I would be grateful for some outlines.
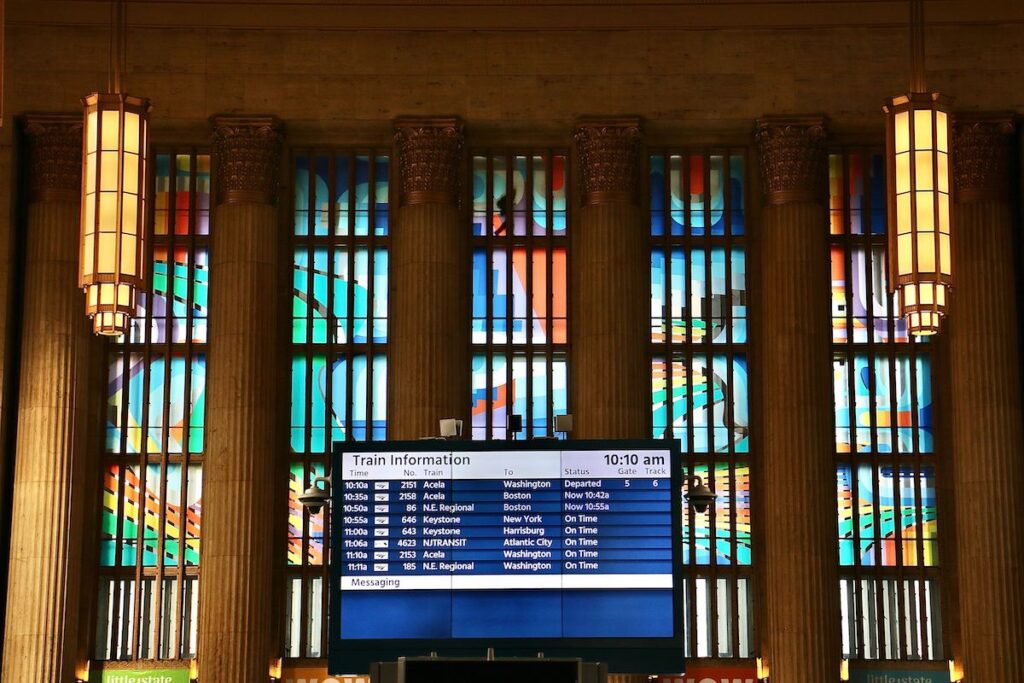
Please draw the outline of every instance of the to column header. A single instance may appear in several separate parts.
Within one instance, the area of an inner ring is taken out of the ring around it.
[[[403,117],[395,121],[395,140],[398,154],[400,182],[401,205],[409,205],[430,203],[458,205],[462,156],[464,145],[464,125],[458,117],[438,118],[425,118]]]
[[[281,122],[275,117],[269,116],[254,117],[217,116],[210,118],[214,129],[213,138],[217,172],[218,204],[246,203],[274,204],[277,199],[279,182],[278,171],[283,139]]]
[[[82,115],[64,114],[28,114],[23,117],[23,129],[27,139],[29,154],[29,178],[30,202],[66,202],[78,204],[82,193],[83,131]]]
[[[953,135],[953,175],[957,201],[962,202],[993,200],[1007,200],[1010,194],[1011,158],[1011,146],[1015,127],[1013,114],[958,114],[954,116]]]
[[[642,146],[642,122],[637,116],[623,118],[583,119],[577,124],[574,134],[582,177],[584,205],[588,205],[618,202],[636,204],[640,202],[640,177]]]
[[[766,204],[825,201],[827,157],[826,140],[827,136],[826,119],[820,116],[802,117],[765,117],[757,120],[755,138],[758,145],[761,172]]]

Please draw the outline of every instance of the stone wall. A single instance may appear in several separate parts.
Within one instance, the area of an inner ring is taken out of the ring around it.
[[[456,114],[466,119],[470,136],[568,139],[572,120],[583,114],[632,113],[648,119],[649,140],[684,130],[700,135],[717,131],[748,134],[755,118],[764,114],[824,112],[839,132],[881,131],[883,99],[905,90],[909,80],[906,28],[861,26],[854,28],[824,28],[634,31],[288,31],[268,29],[131,28],[127,89],[152,98],[154,138],[206,137],[208,116],[224,112],[271,113],[289,124],[289,141],[352,137],[386,139],[392,118],[404,114]],[[7,116],[29,111],[76,111],[81,95],[105,86],[107,41],[104,28],[13,23],[8,29]],[[928,85],[954,96],[960,109],[1024,111],[1024,31],[1018,23],[945,25],[928,29]]]

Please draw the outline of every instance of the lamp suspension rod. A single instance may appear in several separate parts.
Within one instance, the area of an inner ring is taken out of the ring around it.
[[[109,7],[108,48],[108,58],[107,91],[112,93],[114,89],[113,83],[115,67],[115,55],[116,51],[115,42],[117,19],[116,5],[118,0],[109,0]]]
[[[122,74],[126,67],[127,29],[127,11],[124,0],[110,0],[110,34],[108,80],[108,91],[121,94],[122,88]]]
[[[128,20],[128,15],[127,0],[118,0],[121,10],[119,31],[120,37],[120,51],[117,77],[118,83],[118,92],[121,93],[122,78],[127,69]]]
[[[910,24],[911,92],[916,93],[926,92],[924,63],[925,59],[924,44],[924,11],[923,0],[909,0],[910,10]]]

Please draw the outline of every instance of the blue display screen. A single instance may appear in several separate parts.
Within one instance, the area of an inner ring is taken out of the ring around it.
[[[645,668],[627,670],[657,672],[661,660],[671,671],[682,671],[679,589],[680,494],[678,454],[665,442],[418,442],[349,445],[336,449],[333,467],[331,651],[331,672],[353,672],[376,657],[421,656],[429,652],[482,654],[473,647],[495,647],[502,654],[548,652],[581,657],[604,652],[601,660]]]

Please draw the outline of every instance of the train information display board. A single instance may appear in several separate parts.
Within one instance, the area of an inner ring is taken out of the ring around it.
[[[606,661],[613,671],[676,672],[683,671],[680,575],[681,501],[679,453],[666,441],[546,441],[478,442],[432,441],[338,444],[333,461],[331,558],[330,663],[332,673],[364,672],[369,662],[430,654],[479,656],[490,646],[501,656],[548,654]]]

